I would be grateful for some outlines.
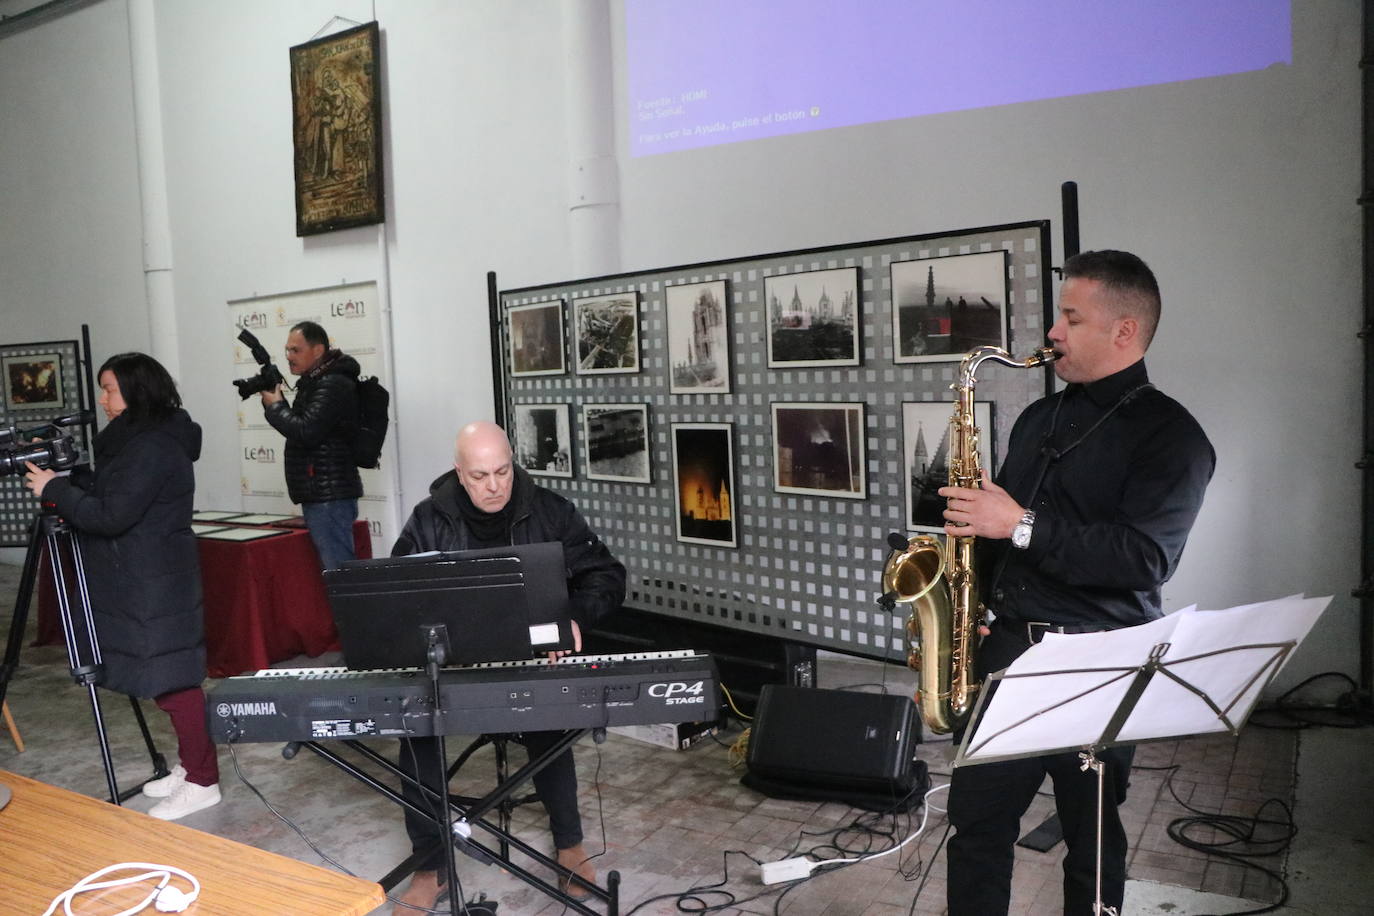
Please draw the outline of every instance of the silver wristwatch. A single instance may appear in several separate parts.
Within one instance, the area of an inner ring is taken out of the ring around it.
[[[1035,511],[1027,509],[1016,526],[1012,529],[1011,538],[1012,545],[1019,549],[1027,549],[1030,543],[1035,515]]]

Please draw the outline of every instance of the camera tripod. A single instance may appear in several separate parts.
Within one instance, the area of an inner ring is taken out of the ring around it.
[[[4,656],[0,666],[0,701],[4,700],[9,683],[16,669],[44,546],[47,552],[71,674],[76,683],[86,687],[93,715],[111,802],[117,805],[138,792],[142,785],[121,794],[117,784],[100,699],[96,689],[103,679],[103,667],[79,542],[69,524],[46,504],[31,523],[29,541]],[[165,758],[157,751],[137,698],[130,696],[130,701],[153,766],[153,780],[169,774]],[[74,613],[73,598],[79,603],[79,617]]]

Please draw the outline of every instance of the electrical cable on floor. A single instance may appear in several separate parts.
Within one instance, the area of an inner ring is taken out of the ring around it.
[[[945,829],[930,859],[930,865],[924,870],[924,874],[913,896],[908,912],[909,916],[915,913],[916,905],[933,871],[933,867],[941,851],[945,846],[953,824],[947,821]]]
[[[1358,686],[1354,680],[1344,673],[1332,671],[1312,675],[1288,690],[1272,702],[1258,706],[1249,716],[1249,723],[1259,728],[1299,730],[1315,726],[1343,728],[1356,728],[1372,724],[1367,713],[1362,714],[1357,701]],[[1334,677],[1348,684],[1350,689],[1336,699],[1335,705],[1305,705],[1293,703],[1292,696],[1315,681]]]
[[[1173,777],[1182,767],[1177,764],[1161,767],[1136,766],[1132,769],[1167,771],[1165,785],[1173,799],[1193,816],[1177,818],[1168,824],[1166,830],[1171,839],[1180,845],[1261,873],[1271,879],[1280,888],[1280,898],[1274,903],[1265,907],[1237,912],[1227,916],[1254,916],[1275,911],[1285,905],[1289,897],[1289,888],[1282,874],[1250,860],[1279,854],[1287,850],[1297,833],[1291,810],[1281,799],[1271,798],[1261,803],[1255,814],[1249,817],[1211,813],[1193,807],[1179,797],[1172,784]],[[1269,806],[1277,806],[1282,812],[1282,820],[1264,819],[1262,815]],[[1196,831],[1207,831],[1227,838],[1219,840],[1202,840],[1189,835]],[[1271,829],[1275,835],[1267,837],[1259,835],[1266,829]],[[1245,848],[1229,848],[1239,844]]]
[[[748,853],[741,850],[726,850],[722,852],[723,862],[723,879],[713,884],[695,886],[680,892],[657,895],[638,902],[622,916],[630,916],[652,903],[668,900],[675,900],[677,909],[681,912],[702,914],[715,912],[728,908],[733,908],[778,893],[779,889],[768,889],[754,895],[740,898],[733,893],[723,889],[730,881],[729,856],[742,856],[757,866],[762,866],[761,862]],[[703,898],[705,894],[718,895],[723,899],[718,903],[710,903]],[[781,891],[786,892],[791,885]]]

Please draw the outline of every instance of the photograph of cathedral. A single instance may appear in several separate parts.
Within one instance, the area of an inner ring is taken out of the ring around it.
[[[722,547],[737,547],[734,505],[735,486],[733,470],[732,423],[673,423],[672,436],[677,527],[677,541]]]
[[[764,283],[768,328],[768,367],[773,368],[852,365],[861,364],[859,321],[861,314],[859,291],[859,271],[857,267],[833,269],[766,277]]]
[[[668,352],[671,375],[670,394],[704,393],[715,394],[730,394],[730,363],[728,342],[729,312],[727,285],[725,280],[666,287]]]
[[[953,411],[950,404],[937,402],[907,402],[902,404],[906,524],[908,530],[943,532],[945,500],[938,496],[937,490],[948,483],[948,459],[950,424]],[[982,467],[993,473],[995,469],[992,445],[994,438],[992,407],[991,402],[975,402],[974,409],[975,422],[980,432],[978,450]]]
[[[891,277],[894,353],[894,363],[954,361],[980,345],[1007,347],[1007,323],[1008,280],[1005,250],[891,263]]]

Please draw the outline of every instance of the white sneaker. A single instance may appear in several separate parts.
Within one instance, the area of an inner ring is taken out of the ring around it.
[[[176,788],[185,783],[187,774],[184,768],[178,763],[167,776],[149,781],[142,786],[142,795],[153,798],[165,798],[171,795]]]
[[[218,785],[202,786],[188,782],[183,782],[165,799],[152,807],[147,814],[163,820],[177,820],[190,814],[215,805],[221,801],[221,793]]]

